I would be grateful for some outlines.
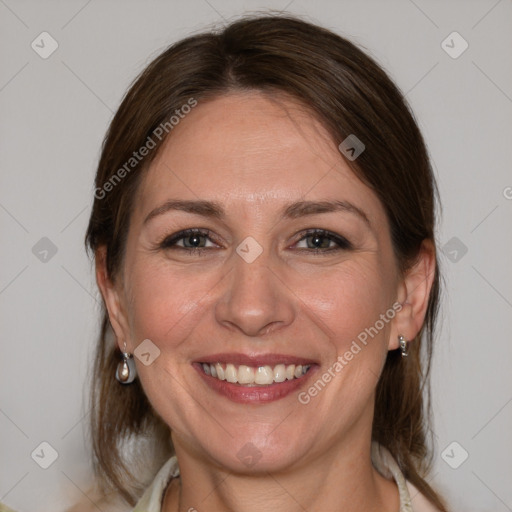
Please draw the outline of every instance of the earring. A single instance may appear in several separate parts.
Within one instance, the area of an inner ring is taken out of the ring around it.
[[[115,376],[118,381],[122,384],[130,384],[135,379],[136,373],[133,357],[130,353],[126,352],[126,341],[122,352],[122,360],[118,364]]]
[[[399,334],[398,339],[401,350],[401,353],[402,357],[407,357],[408,353],[407,348],[407,342],[403,336]]]

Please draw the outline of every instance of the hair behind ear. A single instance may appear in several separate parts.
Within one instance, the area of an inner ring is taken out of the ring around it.
[[[107,313],[104,307],[103,316],[94,365],[90,402],[90,429],[92,436],[93,464],[98,480],[100,494],[107,496],[116,490],[128,504],[135,506],[137,498],[142,494],[156,472],[167,459],[174,454],[169,428],[153,409],[146,396],[138,379],[127,385],[120,384],[115,378],[116,368],[121,357],[121,353],[115,342]],[[135,446],[130,455],[129,444],[139,436],[143,436],[150,441],[143,451]]]

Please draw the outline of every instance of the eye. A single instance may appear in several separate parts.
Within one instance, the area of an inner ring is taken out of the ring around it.
[[[160,248],[165,249],[178,249],[192,252],[195,251],[200,251],[217,246],[211,240],[211,234],[209,230],[195,229],[186,229],[188,230],[181,231],[165,238],[159,245]],[[209,240],[210,246],[206,245]]]
[[[352,244],[347,240],[345,238],[328,231],[320,229],[311,229],[302,234],[302,238],[297,242],[296,247],[305,242],[305,247],[298,247],[301,249],[305,249],[317,253],[321,252],[322,253],[343,250],[348,250],[352,249]]]
[[[187,229],[166,237],[163,241],[158,244],[159,249],[171,250],[179,250],[198,253],[220,246],[213,241],[213,234],[208,230],[195,228],[193,229]],[[323,254],[334,251],[345,250],[349,250],[353,248],[351,243],[341,236],[325,230],[319,229],[312,229],[303,233],[301,238],[296,242],[295,247],[301,250],[305,250],[314,254]]]

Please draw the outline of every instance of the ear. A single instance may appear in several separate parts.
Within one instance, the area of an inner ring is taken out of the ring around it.
[[[417,259],[414,264],[401,279],[398,290],[398,300],[402,306],[402,309],[398,311],[395,317],[389,343],[389,350],[399,349],[398,336],[401,335],[408,341],[413,340],[420,331],[424,321],[428,305],[431,290],[435,275],[436,262],[434,244],[429,240],[423,240]]]
[[[130,343],[129,330],[129,326],[121,295],[122,290],[119,284],[114,283],[107,271],[107,254],[106,247],[102,246],[96,250],[95,257],[95,262],[96,280],[108,312],[110,322],[114,331],[119,348],[122,350],[126,341],[127,345],[126,349],[130,352],[129,341]]]

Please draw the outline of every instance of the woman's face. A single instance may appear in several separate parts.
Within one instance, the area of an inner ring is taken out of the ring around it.
[[[115,285],[116,306],[109,302],[119,344],[140,357],[135,357],[139,377],[150,402],[171,429],[177,451],[237,471],[279,470],[336,452],[336,446],[361,446],[370,439],[376,385],[389,348],[396,348],[397,324],[401,285],[385,212],[375,193],[356,178],[321,125],[288,99],[271,100],[259,92],[231,94],[199,104],[174,129],[141,183],[132,214],[121,278]],[[178,235],[184,230],[197,230],[191,234]]]

